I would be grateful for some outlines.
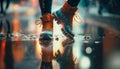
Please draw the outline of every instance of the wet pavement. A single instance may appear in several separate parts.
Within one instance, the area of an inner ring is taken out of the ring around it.
[[[2,36],[2,34],[4,34],[3,37],[0,37],[0,69],[9,69],[9,68],[6,67],[12,67],[11,69],[40,69],[41,63],[41,48],[38,41],[40,33],[41,28],[40,25],[36,25],[35,23],[36,19],[37,21],[41,15],[41,12],[38,5],[34,5],[34,1],[30,0],[32,1],[25,2],[25,4],[17,4],[11,3],[11,4],[8,11],[7,10],[7,15],[4,16],[0,15],[0,23],[2,23],[3,24],[0,36]],[[114,51],[111,49],[118,47],[120,44],[119,45],[120,35],[120,26],[119,21],[120,23],[120,17],[116,15],[112,15],[110,14],[106,16],[101,16],[97,14],[97,8],[89,8],[89,13],[86,8],[79,6],[77,7],[79,8],[77,12],[81,17],[83,20],[83,22],[77,22],[79,23],[75,25],[74,31],[75,35],[74,40],[75,40],[73,44],[73,51],[74,59],[76,59],[76,69],[102,69],[103,63],[103,57],[106,58],[108,58],[104,55],[108,55],[111,51]],[[55,49],[54,48],[55,51],[59,49],[62,53],[64,49],[59,46],[63,45],[60,43],[67,38],[59,31],[58,30],[60,30],[57,25],[57,32],[55,32],[56,36],[55,35],[54,39],[59,39],[59,41],[56,40],[53,44]],[[62,6],[64,1],[58,1],[53,0],[52,12],[56,11],[57,10]],[[53,62],[53,69],[59,69],[59,67],[58,63]],[[10,24],[10,27],[7,26]],[[61,33],[59,35],[58,32]],[[8,37],[9,35],[10,37],[10,38]]]

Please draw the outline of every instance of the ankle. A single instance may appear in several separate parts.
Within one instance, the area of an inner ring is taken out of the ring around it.
[[[63,4],[62,10],[65,14],[70,15],[68,14],[73,14],[77,11],[77,7],[73,7],[66,2],[65,2],[64,6]]]
[[[43,26],[43,31],[45,30],[49,30],[52,31],[53,29],[53,20],[54,16],[52,14],[48,13],[45,14],[41,17],[39,18],[42,20]]]

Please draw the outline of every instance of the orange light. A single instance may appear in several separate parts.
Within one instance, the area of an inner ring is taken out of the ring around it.
[[[15,17],[19,16],[19,13],[15,12],[14,15]]]
[[[13,32],[16,32],[14,33],[19,32],[20,32],[20,27],[19,29],[20,23],[19,19],[15,18],[15,20],[14,18],[12,24],[13,22]]]
[[[32,7],[37,7],[38,5],[38,4],[37,0],[31,0],[30,4],[31,4]]]
[[[14,10],[18,10],[19,7],[18,4],[14,4],[13,7]]]
[[[36,13],[35,10],[31,10],[33,9],[27,11],[26,10],[25,15],[32,15]]]
[[[22,41],[14,41],[12,47],[12,51],[13,57],[15,61],[16,62],[20,62],[24,59],[26,51],[27,51],[26,46],[25,46],[20,42]]]
[[[5,49],[6,41],[4,39],[1,43],[1,59],[4,60]]]

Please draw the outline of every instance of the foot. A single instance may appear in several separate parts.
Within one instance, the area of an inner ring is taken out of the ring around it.
[[[74,16],[77,9],[76,7],[72,7],[66,2],[61,9],[57,11],[54,13],[53,13],[55,17],[55,19],[59,22],[57,23],[62,25],[62,30],[63,34],[70,38],[73,38],[74,36],[74,34],[72,32],[72,25],[73,21],[72,23],[73,19],[73,15]]]

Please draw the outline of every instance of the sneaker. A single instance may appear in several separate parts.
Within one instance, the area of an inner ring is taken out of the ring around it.
[[[73,21],[72,23],[73,19],[73,15],[74,17],[76,10],[77,12],[77,7],[72,7],[66,2],[61,9],[60,9],[54,13],[53,13],[55,17],[55,21],[56,20],[59,22],[57,23],[62,25],[62,29],[61,29],[64,35],[70,38],[73,38],[74,36],[74,34],[72,32],[72,25]]]
[[[53,29],[53,22],[54,16],[52,14],[48,13],[46,14],[45,14],[41,17],[40,18],[42,22],[43,26],[43,31],[48,30],[52,31]]]

